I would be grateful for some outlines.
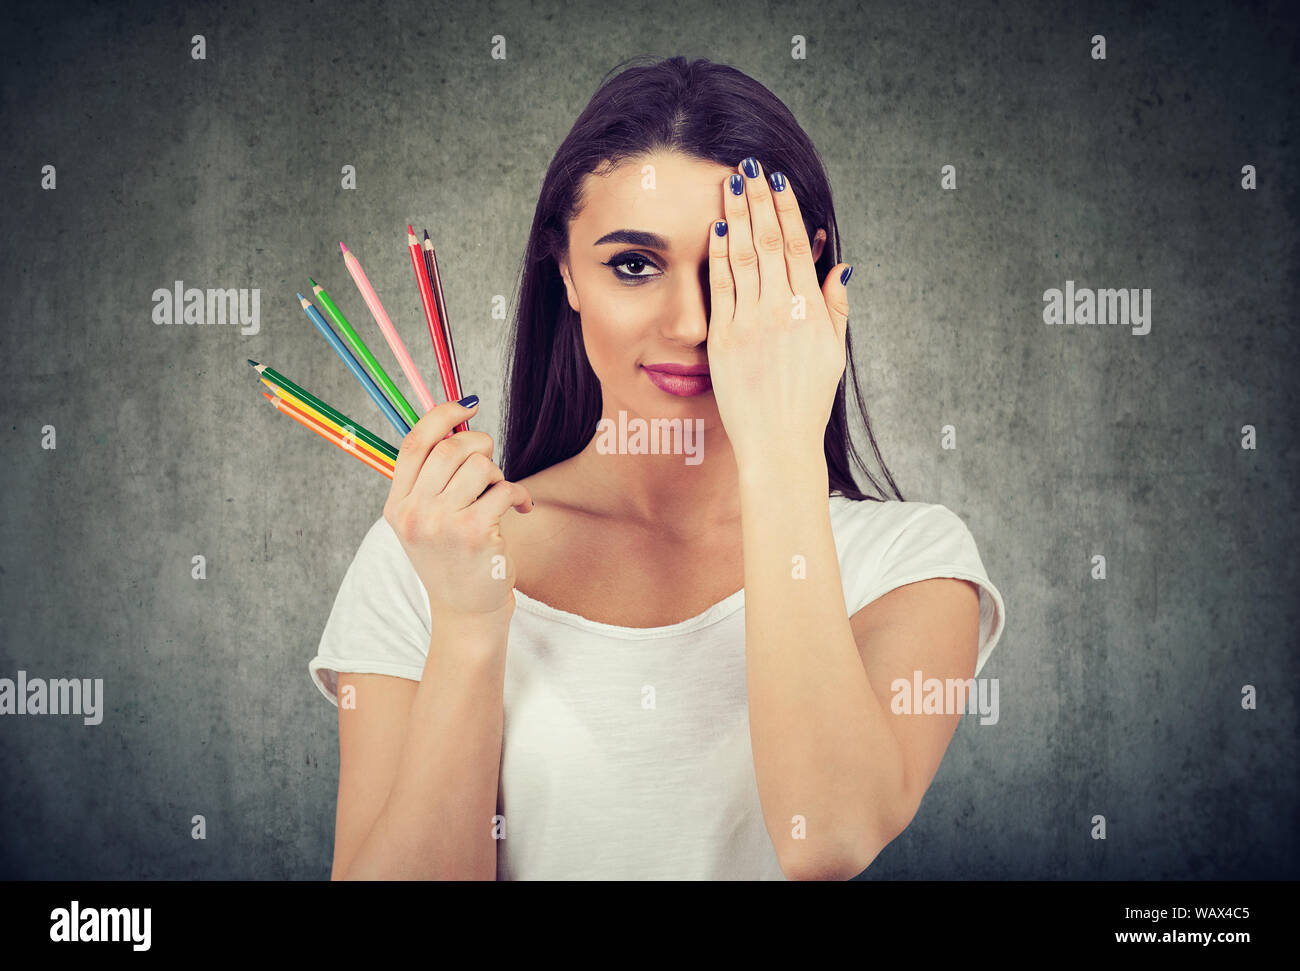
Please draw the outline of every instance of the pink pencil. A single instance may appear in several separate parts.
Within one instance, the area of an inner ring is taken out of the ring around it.
[[[346,266],[376,322],[380,328],[421,405],[423,414],[435,408],[436,403],[419,374],[410,355],[378,298],[356,257],[340,242]]]

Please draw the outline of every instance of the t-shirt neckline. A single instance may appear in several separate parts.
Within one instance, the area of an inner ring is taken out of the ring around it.
[[[531,614],[598,635],[613,638],[632,640],[667,638],[703,629],[724,620],[744,606],[744,587],[695,616],[671,625],[645,628],[635,628],[606,624],[557,608],[528,596],[515,587],[516,606]],[[847,497],[830,495],[827,500],[833,507],[837,499],[844,503],[852,502]]]
[[[515,587],[516,606],[534,615],[599,635],[607,637],[634,640],[664,638],[693,632],[720,622],[733,614],[744,605],[744,587],[714,604],[695,616],[670,625],[640,628],[626,627],[595,621],[575,613],[565,611],[530,597]]]

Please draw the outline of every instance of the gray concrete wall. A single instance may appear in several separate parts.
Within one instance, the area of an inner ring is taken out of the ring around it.
[[[330,867],[337,772],[337,718],[305,673],[343,572],[386,497],[387,482],[270,410],[244,359],[267,361],[343,408],[382,421],[295,304],[311,273],[370,324],[338,257],[340,238],[360,255],[428,379],[437,372],[397,231],[410,220],[436,231],[465,390],[484,398],[478,428],[498,432],[505,322],[490,318],[491,297],[512,295],[542,171],[603,74],[631,54],[707,56],[752,74],[791,106],[828,163],[856,302],[852,326],[874,428],[907,498],[946,504],[965,518],[1008,605],[1009,628],[982,675],[1000,679],[999,724],[964,720],[915,822],[867,871],[866,878],[1297,878],[1296,667],[1296,29],[1281,4],[1178,3],[1106,16],[1071,3],[904,5],[811,3],[484,5],[385,4],[381,9],[296,3],[159,7],[7,3],[0,32],[3,351],[0,355],[0,676],[104,678],[104,719],[0,717],[0,878],[326,878]],[[1045,326],[1042,292],[1070,280],[1082,286],[1151,288],[1151,330]],[[261,288],[261,328],[155,326],[151,293],[179,280],[192,287]],[[339,188],[341,165],[357,166],[357,190]],[[807,36],[807,60],[791,59],[791,35]],[[956,166],[957,190],[940,189],[942,165]],[[493,34],[507,37],[507,60],[489,56]],[[207,817],[207,840],[191,839],[192,815]],[[1107,817],[1107,840],[1089,837],[1094,814]],[[205,34],[207,60],[191,59],[192,35]],[[1092,35],[1105,34],[1107,59],[1090,57]],[[1242,189],[1242,166],[1257,167],[1258,189]],[[1090,577],[1093,555],[1106,555],[1107,579]],[[956,427],[957,449],[941,449],[942,426]],[[1257,687],[1258,709],[1242,710],[1245,684]],[[207,580],[191,579],[194,555],[206,557]],[[1257,448],[1240,447],[1244,424],[1257,428]],[[56,166],[56,189],[40,188],[44,165]]]

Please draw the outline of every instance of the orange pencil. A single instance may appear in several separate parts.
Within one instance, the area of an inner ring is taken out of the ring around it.
[[[268,399],[275,408],[334,444],[364,463],[385,475],[390,480],[394,478],[394,467],[358,448],[338,433],[322,424],[292,405],[288,400],[274,396],[264,391],[263,396]]]

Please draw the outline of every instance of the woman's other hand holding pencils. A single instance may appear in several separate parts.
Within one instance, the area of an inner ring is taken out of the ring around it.
[[[428,412],[402,441],[384,513],[427,591],[435,624],[459,618],[473,622],[487,615],[500,615],[506,619],[513,613],[515,568],[499,528],[500,518],[512,507],[522,513],[533,509],[531,496],[523,485],[506,481],[502,471],[492,458],[494,443],[490,435],[477,431],[450,432],[474,414],[477,402],[475,397],[468,408],[456,401],[443,403]]]

